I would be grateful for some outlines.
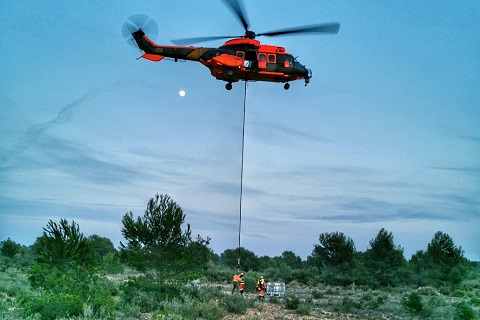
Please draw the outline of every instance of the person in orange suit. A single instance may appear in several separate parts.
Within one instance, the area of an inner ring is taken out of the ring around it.
[[[266,281],[264,279],[263,274],[259,279],[256,284],[256,288],[259,293],[259,299],[264,299],[265,297],[265,293],[267,285]]]
[[[239,286],[241,279],[239,275],[240,274],[234,274],[233,279],[233,283],[232,294],[233,294],[235,290],[239,290]]]
[[[239,287],[239,291],[242,296],[243,294],[245,285],[244,274],[242,273],[240,273],[239,278],[240,276]]]

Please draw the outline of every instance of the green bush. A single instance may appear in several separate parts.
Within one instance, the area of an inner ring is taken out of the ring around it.
[[[475,295],[476,296],[472,296],[470,300],[470,304],[477,307],[480,307],[480,297]]]
[[[310,314],[312,309],[312,305],[309,303],[303,303],[299,305],[296,310],[296,313],[302,315],[308,315]]]
[[[280,301],[278,297],[276,296],[272,296],[269,298],[269,302],[272,304],[278,304]]]
[[[382,295],[374,296],[373,294],[369,293],[367,293],[363,298],[363,299],[366,303],[369,309],[373,310],[377,309],[384,304],[386,299],[387,299],[387,295]]]
[[[178,312],[182,317],[182,319],[189,320],[194,320],[200,317],[201,312],[200,311],[200,306],[198,302],[194,300],[190,300],[183,303],[178,306]]]
[[[408,311],[416,315],[420,315],[424,307],[421,296],[415,291],[414,291],[409,294],[404,296],[401,303]]]
[[[27,314],[39,314],[46,320],[79,316],[83,313],[83,301],[77,296],[70,294],[61,294],[44,293],[36,296],[24,297],[22,303],[26,310]]]
[[[342,300],[342,310],[347,313],[349,313],[356,309],[360,309],[362,306],[360,302],[353,299],[349,297],[344,297]]]
[[[298,309],[298,308],[300,304],[300,300],[298,297],[294,296],[295,297],[287,297],[285,301],[285,308],[290,310],[294,310]]]
[[[224,297],[224,295],[220,287],[205,286],[201,286],[199,290],[198,295],[198,299],[205,302],[206,301],[217,300]]]
[[[447,305],[446,304],[444,300],[441,296],[433,296],[429,298],[427,304],[429,307],[436,308],[443,306]]]
[[[174,284],[165,284],[148,276],[141,276],[143,277],[131,278],[120,286],[121,297],[126,305],[133,304],[139,307],[142,312],[149,312],[158,309],[162,301],[166,301],[181,298],[181,287]]]
[[[223,298],[222,304],[229,313],[240,314],[245,314],[249,305],[249,299],[243,296],[239,295],[228,295]]]
[[[76,304],[78,300],[83,309],[84,304],[91,308],[95,315],[102,313],[109,313],[113,311],[115,307],[115,302],[110,292],[110,282],[106,279],[92,273],[79,266],[72,266],[71,268],[60,270],[55,267],[44,265],[35,264],[30,268],[29,275],[30,284],[41,293],[32,299],[34,307],[36,300],[40,301],[45,301],[51,304],[53,310],[60,309],[56,305],[58,301],[52,297],[57,296],[67,300],[66,304],[71,315],[76,314],[77,310]],[[29,314],[39,313],[43,316],[47,316],[51,313],[48,309],[42,308],[33,308],[30,304]],[[46,311],[46,315],[42,314]]]
[[[225,310],[217,304],[210,302],[202,302],[199,307],[200,307],[200,316],[202,319],[209,320],[219,320],[223,318],[225,314]]]
[[[472,307],[468,305],[465,301],[464,301],[457,303],[455,306],[455,310],[453,319],[456,320],[466,320],[475,319],[475,312]]]
[[[121,262],[117,253],[108,253],[103,259],[103,267],[106,274],[123,274],[125,271],[125,265]]]
[[[313,291],[312,289],[312,297],[315,299],[320,299],[324,298],[325,294],[324,292],[318,289],[314,289]]]
[[[1,315],[6,311],[8,310],[8,306],[1,298],[0,301],[0,315]]]

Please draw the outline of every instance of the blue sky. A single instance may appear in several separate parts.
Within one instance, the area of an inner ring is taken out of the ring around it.
[[[320,233],[340,231],[353,239],[358,250],[364,251],[382,227],[393,233],[395,242],[404,248],[406,257],[427,246],[437,230],[448,233],[471,260],[480,260],[479,232],[480,214],[480,3],[476,1],[399,2],[371,1],[297,1],[245,1],[252,31],[261,32],[323,22],[341,22],[339,35],[261,38],[261,42],[283,46],[314,72],[309,86],[294,81],[287,92],[280,83],[247,83],[244,179],[241,244],[258,255],[276,256],[289,249],[304,258],[311,253]],[[76,220],[85,235],[97,234],[111,239],[117,246],[121,240],[121,218],[126,212],[142,215],[149,199],[157,193],[170,195],[183,209],[194,233],[212,237],[211,247],[218,253],[238,246],[240,177],[244,83],[236,83],[230,92],[199,63],[135,60],[141,53],[125,43],[121,31],[125,19],[140,12],[153,18],[160,28],[157,43],[170,45],[170,39],[215,35],[243,34],[242,27],[220,0],[198,5],[197,1],[114,1],[4,1],[0,15],[0,72],[2,79],[0,90],[0,241],[9,238],[26,245],[32,244],[50,219]],[[213,41],[198,46],[215,47],[223,43]]]

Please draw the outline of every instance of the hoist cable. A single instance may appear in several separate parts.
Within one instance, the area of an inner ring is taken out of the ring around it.
[[[242,146],[241,167],[240,188],[240,193],[239,214],[239,219],[238,240],[238,244],[239,258],[240,260],[241,236],[242,213],[242,208],[243,186],[243,182],[244,160],[244,156],[245,134],[245,128],[246,108],[246,104],[247,86],[247,82],[245,79],[244,95],[243,116],[242,138]]]

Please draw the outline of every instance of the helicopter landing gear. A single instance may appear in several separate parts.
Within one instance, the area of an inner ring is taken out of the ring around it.
[[[287,90],[290,88],[290,84],[288,82],[284,84],[284,89]]]
[[[231,90],[232,88],[232,83],[230,82],[226,84],[225,87],[227,90]]]

